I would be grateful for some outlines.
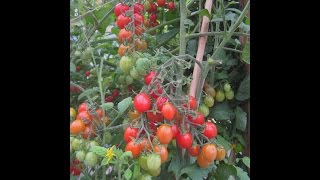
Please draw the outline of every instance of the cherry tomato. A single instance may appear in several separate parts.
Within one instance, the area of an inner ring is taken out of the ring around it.
[[[217,133],[217,129],[215,125],[211,122],[206,122],[205,124],[205,128],[203,132],[203,136],[204,135],[209,138],[209,139],[214,138],[216,137],[218,132]]]
[[[133,138],[137,138],[138,133],[139,129],[137,128],[131,128],[130,126],[128,127],[127,127],[124,133],[124,139],[126,143],[127,141],[127,143],[133,140],[131,139]]]
[[[135,26],[135,33],[138,37],[139,36],[143,34],[145,30],[140,24],[139,26]],[[145,22],[145,21],[144,20],[144,22]],[[145,41],[144,40],[144,42],[145,42]]]
[[[135,26],[139,26],[144,23],[144,17],[141,15],[137,13],[134,13],[134,24]]]
[[[161,95],[163,91],[160,84],[158,82],[156,85],[156,90],[154,89],[151,90],[150,94],[152,98],[156,99],[160,96],[158,95]]]
[[[192,136],[190,132],[188,132],[184,134],[179,133],[176,138],[177,143],[180,148],[188,148],[192,146]]]
[[[141,152],[141,148],[140,144],[133,141],[131,141],[126,145],[125,150],[126,151],[131,151],[132,153],[133,158],[138,156]]]
[[[122,29],[124,28],[130,23],[131,19],[130,17],[123,16],[121,13],[117,18],[117,22],[116,20],[117,26],[120,28],[118,29]]]
[[[114,89],[112,92],[112,96],[116,98],[118,96],[119,96],[120,93],[118,89]]]
[[[113,96],[107,96],[105,99],[106,102],[113,102],[115,100]]]
[[[150,109],[151,107],[151,102],[150,98],[147,94],[143,93],[140,93],[136,95],[134,99],[134,106],[136,110],[140,112],[144,112]]]
[[[170,103],[168,102],[164,104],[161,111],[164,118],[168,120],[173,120],[175,116],[176,111],[175,107]]]
[[[169,144],[173,138],[173,134],[171,126],[166,124],[162,124],[157,130],[156,135],[158,139],[161,144]]]
[[[203,114],[201,112],[197,112],[197,114],[196,118],[192,118],[192,116],[188,115],[188,117],[189,121],[190,121],[197,124],[201,125],[204,124],[205,119]]]
[[[208,160],[206,161],[211,162],[216,159],[217,154],[217,150],[215,145],[213,144],[205,144],[202,148],[201,153],[205,160]]]
[[[224,159],[226,155],[226,151],[223,146],[218,146],[217,149],[217,153],[216,160],[220,161]]]
[[[157,3],[159,7],[164,7],[166,3],[166,0],[157,0]]]
[[[144,11],[144,5],[143,5],[139,3],[135,3],[134,6],[134,13],[142,14]]]
[[[150,6],[149,10],[147,11],[150,13],[155,13],[157,10],[157,5],[154,3],[153,2]]]
[[[79,113],[83,111],[87,111],[88,109],[87,110],[87,105],[84,101],[83,103],[79,105],[78,112]]]
[[[81,70],[80,66],[76,66],[76,72],[79,72]]]
[[[92,119],[92,116],[88,113],[90,112],[84,111],[83,111],[78,114],[76,119],[80,119],[81,120],[86,124],[87,124],[91,123]]]
[[[168,99],[162,96],[161,96],[157,98],[156,101],[157,110],[162,111],[163,106],[167,101],[168,103]]]
[[[135,110],[133,111],[129,111],[128,114],[129,118],[131,121],[138,118],[141,114],[141,113]]]
[[[142,141],[140,141],[141,150],[143,151],[146,150],[147,151],[148,149],[148,151],[152,150],[151,142],[147,139],[149,138],[143,138]]]
[[[162,122],[163,118],[163,117],[162,113],[155,112],[157,113],[151,112],[147,112],[147,119],[152,122]]]
[[[209,162],[204,158],[202,154],[199,154],[197,157],[197,164],[202,168],[207,168],[210,164],[210,162]]]
[[[144,81],[146,85],[149,85],[154,77],[155,77],[156,73],[155,71],[151,71],[144,77]]]
[[[161,159],[161,162],[162,164],[166,162],[168,158],[168,151],[166,147],[162,145],[156,145],[154,148],[154,152],[160,155]]]
[[[126,29],[121,29],[119,33],[118,34],[118,39],[119,43],[122,43],[124,41],[130,42],[132,38],[132,36],[131,31],[127,31]]]
[[[83,120],[78,119],[74,121],[70,124],[70,133],[73,134],[78,134],[84,131],[85,129],[85,124],[81,121]]]
[[[155,13],[151,13],[150,16],[150,20],[151,24],[152,22],[156,22],[157,18],[156,14]]]
[[[94,126],[90,125],[87,125],[85,128],[83,133],[82,134],[82,138],[87,139],[88,137],[91,138],[95,137],[96,135],[95,131]]]
[[[88,77],[89,77],[91,73],[90,72],[88,69],[85,73],[85,76]]]
[[[130,10],[129,9],[129,6],[126,5],[121,3],[118,3],[115,7],[114,12],[116,16],[117,17],[122,14],[123,15],[125,15],[126,11]]]
[[[194,96],[190,96],[189,101],[190,108],[194,110],[196,109],[197,104],[196,100]]]
[[[173,125],[172,125],[171,129],[172,127],[173,138],[174,140],[179,133],[179,130],[177,125],[175,124]]]
[[[195,157],[199,155],[200,151],[200,146],[199,145],[195,145],[193,146],[189,148],[188,147],[188,151],[190,155]]]
[[[129,50],[129,46],[124,46],[126,45],[121,44],[118,49],[118,55],[119,53],[120,57],[125,56],[126,52]]]
[[[170,10],[174,10],[175,9],[175,5],[173,1],[167,3],[167,8]]]

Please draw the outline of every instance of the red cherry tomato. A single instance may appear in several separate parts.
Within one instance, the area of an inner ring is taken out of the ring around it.
[[[211,122],[206,122],[205,124],[205,128],[203,132],[203,136],[204,135],[209,138],[209,139],[214,138],[216,137],[218,132],[217,131],[217,127]]]
[[[132,141],[132,138],[137,138],[137,137],[139,130],[138,128],[131,128],[130,126],[128,127],[127,127],[124,133],[124,139],[127,144],[129,142]]]
[[[116,16],[117,17],[122,14],[123,15],[125,15],[126,11],[130,10],[129,9],[129,6],[126,5],[121,3],[118,3],[115,7],[114,12]]]
[[[150,98],[147,94],[143,93],[140,93],[136,95],[134,99],[134,106],[136,110],[140,112],[144,112],[150,109],[151,107],[151,102]]]
[[[188,148],[192,146],[192,136],[190,132],[188,132],[184,134],[179,133],[176,138],[176,141],[179,147],[182,148]]]

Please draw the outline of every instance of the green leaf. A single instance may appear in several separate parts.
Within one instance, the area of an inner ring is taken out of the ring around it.
[[[250,25],[248,25],[242,22],[239,26],[239,28],[243,30],[243,31],[247,33],[250,32]]]
[[[213,107],[213,110],[209,113],[217,120],[230,120],[234,118],[235,116],[235,115],[232,109],[226,101],[225,101],[221,103],[219,103]]]
[[[157,44],[161,44],[166,42],[172,38],[174,38],[179,31],[179,28],[175,28],[170,31],[166,33],[157,35],[156,38],[156,42]]]
[[[213,162],[208,168],[204,169],[203,168],[199,168],[196,164],[194,164],[190,166],[184,167],[186,168],[181,169],[180,174],[180,176],[186,173],[192,180],[203,180],[205,176],[206,178],[210,172],[215,169],[216,169],[216,166]]]
[[[237,138],[237,139],[240,143],[241,144],[244,146],[246,146],[246,143],[242,135],[238,134],[234,134],[236,135],[233,135],[233,137]]]
[[[105,111],[113,108],[114,107],[114,103],[110,102],[106,102],[108,103],[104,103],[101,105],[101,109],[102,107]]]
[[[195,55],[197,50],[197,44],[198,46],[197,41],[196,39],[192,39],[190,40],[189,40],[187,44],[187,48],[186,51],[187,49],[187,54],[192,55],[190,56],[194,56]]]
[[[218,80],[227,79],[228,77],[227,71],[222,71],[220,72],[215,72],[215,79]]]
[[[70,62],[70,72],[75,72],[76,71],[76,67],[74,63]]]
[[[122,113],[126,111],[132,103],[132,98],[130,97],[128,97],[124,99],[120,102],[119,102],[117,106],[118,106],[119,113]]]
[[[71,173],[70,175],[70,180],[77,180],[77,177],[72,175]]]
[[[238,60],[233,58],[234,59],[229,59],[226,63],[227,66],[234,66],[238,65],[239,60],[238,62]]]
[[[227,3],[226,8],[231,5],[235,4],[239,4],[239,2],[233,1],[229,2],[228,1],[228,5]]]
[[[246,17],[245,22],[245,24],[250,25],[250,18],[248,17]]]
[[[90,149],[91,152],[93,152],[99,156],[104,157],[105,157],[107,149],[105,147],[97,146],[92,146]]]
[[[112,33],[117,35],[120,31],[118,27],[114,26],[116,27],[112,27],[111,31]]]
[[[230,144],[225,138],[220,135],[218,135],[214,141],[216,144],[221,145],[225,148],[225,149],[227,152],[230,148],[231,150]]]
[[[90,89],[88,89],[84,91],[78,96],[78,100],[82,99],[83,97],[91,95],[91,94],[99,92],[99,91],[98,87],[94,87]]]
[[[250,41],[247,40],[247,41],[243,50],[242,55],[241,53],[241,58],[245,63],[250,64]]]
[[[185,19],[184,22],[185,27],[186,25],[190,27],[195,25],[192,20],[188,19]]]
[[[237,173],[237,177],[238,175],[239,180],[250,180],[250,178],[247,173],[248,172],[243,171],[243,169],[239,167],[235,166]]]
[[[230,165],[222,163],[220,164],[219,164],[216,170],[216,174],[215,172],[214,176],[216,179],[217,180],[228,180],[228,179],[233,177],[234,180],[237,176],[237,169],[232,165]]]
[[[211,15],[207,9],[202,9],[201,11],[200,9],[199,15],[202,16],[207,16],[210,20],[212,16]]]
[[[137,177],[141,174],[140,171],[140,167],[137,163],[136,165],[135,163],[132,177],[133,179],[137,179]]]
[[[182,167],[182,165],[179,160],[177,156],[173,159],[172,159],[168,167],[168,172],[173,172],[175,175],[176,179],[179,179],[179,171]]]
[[[241,109],[238,105],[235,110],[236,120],[235,125],[236,123],[236,128],[242,131],[245,131],[247,122],[247,116],[246,112],[243,111],[242,108]]]
[[[123,160],[128,157],[132,157],[132,152],[131,151],[127,151],[123,153],[120,157],[121,160]]]
[[[250,158],[246,156],[242,158],[243,163],[249,168],[250,168]]]
[[[235,12],[239,14],[243,13],[241,12],[243,11],[238,10],[240,9],[232,8],[227,8],[224,10]]]
[[[248,73],[245,78],[241,82],[235,97],[236,97],[237,100],[242,101],[243,101],[250,98],[250,73]]]
[[[125,171],[124,176],[126,180],[130,180],[130,179],[132,175],[132,172],[129,168]]]
[[[108,164],[107,159],[108,158],[103,158],[103,160],[101,162],[101,166],[104,166]]]

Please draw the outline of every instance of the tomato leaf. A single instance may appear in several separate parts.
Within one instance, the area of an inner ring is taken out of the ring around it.
[[[245,131],[247,122],[247,116],[246,112],[243,111],[242,108],[241,109],[238,105],[235,110],[236,120],[235,125],[236,123],[236,128],[242,131]]]
[[[196,55],[197,47],[198,46],[197,41],[196,39],[192,39],[188,41],[187,46],[187,54],[188,54],[192,56]]]
[[[214,109],[210,112],[211,116],[212,116],[217,120],[229,120],[233,119],[235,115],[232,109],[226,101],[225,101],[221,103],[219,103],[212,108]]]
[[[108,110],[114,107],[114,103],[110,102],[106,102],[108,103],[103,103],[101,106],[101,108],[105,109],[103,110]]]
[[[211,15],[207,9],[202,9],[199,13],[200,16],[206,16],[210,19],[211,19]]]
[[[120,160],[123,160],[128,157],[132,157],[132,152],[131,151],[127,151],[125,152],[120,156]]]
[[[168,168],[168,172],[173,172],[175,175],[176,179],[179,179],[179,171],[182,167],[182,165],[179,160],[178,157],[174,157],[176,158],[172,159],[170,163]]]
[[[250,64],[250,41],[247,41],[243,50],[242,55],[241,53],[241,58],[245,63]]]
[[[166,33],[160,34],[156,36],[156,43],[158,44],[162,44],[166,42],[172,38],[174,38],[179,31],[179,28],[175,28],[170,31]]]
[[[78,96],[78,100],[82,99],[83,97],[91,95],[91,94],[99,92],[99,91],[98,87],[94,87],[90,89],[88,89],[84,91]]]
[[[101,166],[104,166],[108,164],[107,161],[106,157],[105,159],[104,157],[103,160],[101,162]]]
[[[208,176],[208,175],[212,170],[216,169],[216,166],[213,162],[209,167],[205,169],[201,168],[200,168],[195,164],[194,164],[190,166],[184,167],[186,168],[181,169],[180,174],[180,176],[186,173],[192,180],[201,180]]]
[[[107,149],[103,147],[99,146],[94,146],[90,148],[90,151],[93,152],[99,156],[104,157],[105,157]]]
[[[133,179],[137,179],[137,177],[141,174],[140,171],[140,166],[137,164],[135,164],[132,177]]]
[[[76,67],[74,63],[70,62],[70,72],[75,72],[76,71]]]
[[[216,139],[214,139],[214,142],[219,145],[222,145],[225,149],[227,152],[230,148],[231,150],[230,143],[226,140],[225,139],[225,138],[219,135],[218,135]]]
[[[250,168],[250,158],[246,156],[242,158],[243,163],[249,168]]]
[[[249,176],[248,176],[247,172],[243,171],[243,169],[239,167],[235,166],[234,166],[236,169],[238,178],[240,179],[238,180],[250,180]]]
[[[124,176],[126,180],[130,180],[130,179],[132,175],[132,172],[129,168],[125,171]]]
[[[233,176],[233,179],[236,179],[237,175],[237,171],[235,167],[232,165],[230,165],[222,163],[221,165],[220,163],[216,170],[216,173],[214,175],[215,179],[218,180],[228,180],[230,177],[230,180]]]
[[[129,97],[122,100],[122,101],[118,103],[117,108],[118,106],[119,113],[122,113],[126,111],[132,103],[132,99],[133,98]]]
[[[240,14],[243,12],[238,9],[234,8],[226,8],[225,10],[234,12]]]
[[[245,78],[241,82],[235,97],[236,97],[237,100],[242,101],[243,101],[250,98],[250,74],[248,73]]]

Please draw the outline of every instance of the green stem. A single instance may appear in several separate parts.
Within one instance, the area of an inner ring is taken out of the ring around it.
[[[245,7],[241,13],[239,17],[236,22],[232,25],[230,29],[231,29],[228,33],[227,35],[222,41],[214,52],[212,56],[210,57],[214,58],[225,45],[230,39],[232,35],[233,35],[235,31],[238,27],[247,13],[249,9],[250,5],[250,0],[248,0],[248,1]]]
[[[118,180],[121,180],[121,162],[119,162],[118,165]]]
[[[184,22],[187,17],[187,11],[186,4],[185,0],[180,0],[180,44],[179,55],[184,55],[186,51],[186,38],[185,40],[186,34],[186,30],[184,24]]]

